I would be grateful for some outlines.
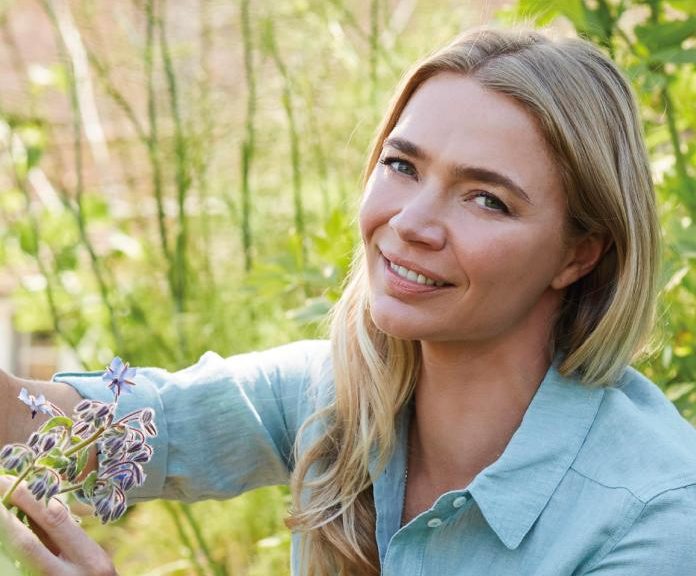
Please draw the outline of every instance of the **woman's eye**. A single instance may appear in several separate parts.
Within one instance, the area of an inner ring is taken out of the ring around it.
[[[395,172],[409,176],[416,176],[416,171],[412,163],[408,161],[399,158],[393,157],[387,157],[380,160],[379,162],[384,165],[388,167]]]
[[[489,193],[484,192],[480,192],[474,197],[474,201],[480,206],[486,209],[503,213],[507,214],[509,211],[508,207],[500,200],[495,196]]]

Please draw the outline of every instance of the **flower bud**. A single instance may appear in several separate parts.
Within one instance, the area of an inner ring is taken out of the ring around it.
[[[78,403],[74,409],[76,413],[84,412],[92,407],[92,401],[87,399],[83,399],[82,401]]]
[[[95,416],[97,418],[102,418],[106,416],[110,411],[111,410],[111,406],[107,404],[104,404],[96,411]]]
[[[41,500],[44,496],[46,492],[47,488],[47,484],[45,480],[44,476],[41,475],[34,478],[27,486],[27,487],[31,492],[34,496],[36,500]]]
[[[109,517],[108,521],[114,521],[120,518],[125,513],[126,509],[126,505],[125,501],[119,501],[113,508]]]
[[[41,452],[47,452],[55,446],[57,442],[57,438],[55,434],[49,434],[45,436],[41,445]]]

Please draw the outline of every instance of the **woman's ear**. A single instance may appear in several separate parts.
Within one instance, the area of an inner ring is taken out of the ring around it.
[[[553,279],[551,283],[551,287],[558,290],[564,289],[590,272],[598,263],[604,255],[610,248],[612,244],[611,240],[605,236],[594,234],[589,234],[578,238],[569,246],[567,255],[563,266],[559,272]]]

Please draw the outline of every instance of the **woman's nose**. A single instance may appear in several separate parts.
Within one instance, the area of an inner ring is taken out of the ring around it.
[[[422,244],[434,250],[438,250],[444,247],[446,239],[446,231],[440,217],[439,210],[430,202],[425,202],[420,199],[413,199],[413,201],[403,206],[400,211],[390,218],[389,225],[403,241]]]

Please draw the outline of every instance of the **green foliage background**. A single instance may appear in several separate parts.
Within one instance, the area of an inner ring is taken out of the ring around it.
[[[148,0],[110,3],[0,0],[3,45],[19,84],[14,98],[0,90],[0,268],[18,280],[14,298],[18,330],[48,332],[74,351],[85,369],[102,368],[116,352],[134,365],[156,365],[175,370],[195,362],[207,348],[225,355],[323,334],[321,320],[340,291],[357,237],[354,216],[361,186],[360,176],[369,141],[396,82],[411,63],[475,22],[483,3],[404,0],[193,1],[182,3]],[[686,417],[696,423],[696,232],[696,181],[693,176],[696,157],[696,3],[686,0],[520,0],[501,9],[494,19],[501,24],[524,23],[587,36],[610,54],[627,73],[639,97],[659,197],[665,242],[661,313],[651,352],[638,366],[664,389]],[[87,530],[111,552],[122,574],[287,574],[289,537],[281,522],[289,501],[285,487],[263,489],[226,502],[204,502],[190,506],[158,502],[135,506],[117,525],[104,528],[86,519]],[[12,23],[29,9],[50,30],[55,58],[30,62]]]

